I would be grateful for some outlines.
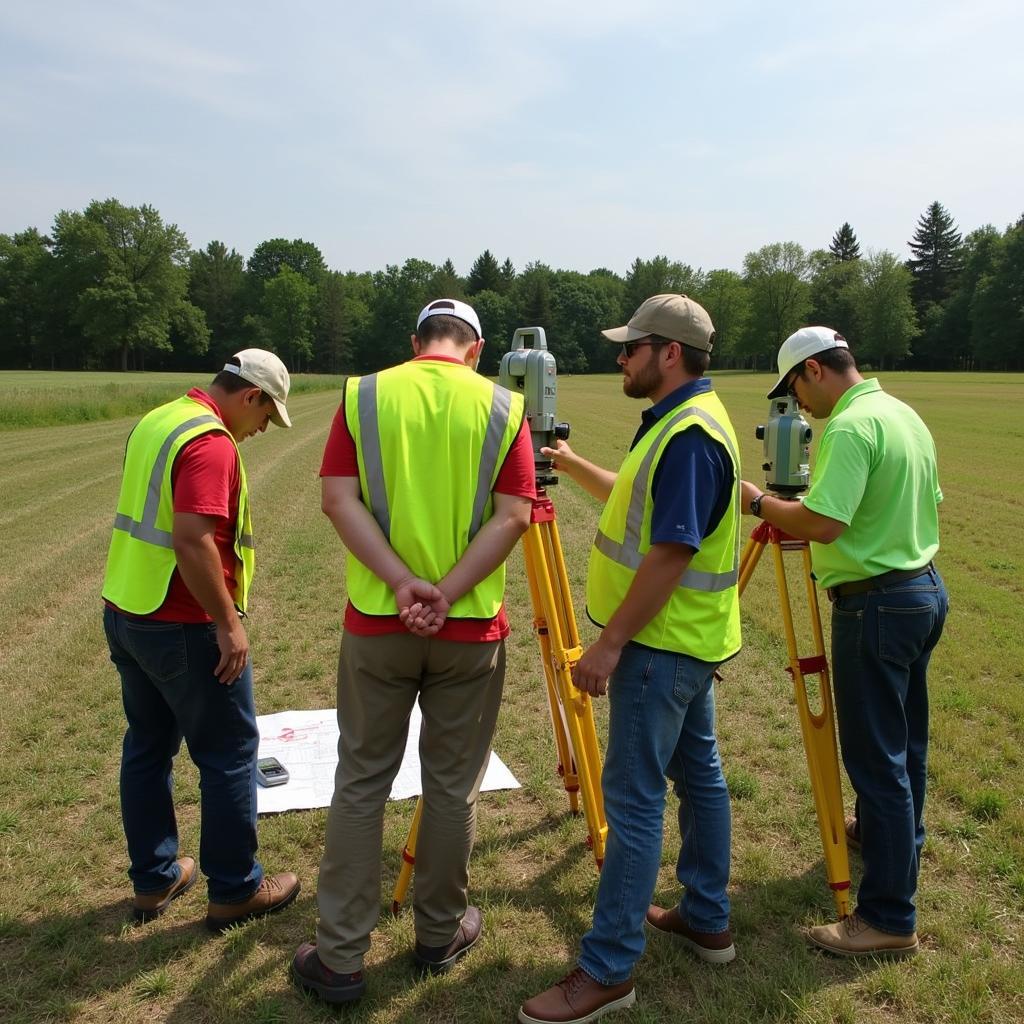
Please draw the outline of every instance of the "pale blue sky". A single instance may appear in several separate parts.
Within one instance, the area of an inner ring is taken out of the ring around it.
[[[776,240],[823,248],[844,219],[851,222],[863,246],[903,254],[920,213],[935,198],[944,203],[965,232],[990,221],[1001,229],[1024,212],[1024,61],[1024,6],[1017,2],[756,3],[572,0],[316,3],[7,0],[0,9],[0,232],[49,227],[59,208],[82,209],[94,197],[152,204],[199,248],[216,237],[248,256],[259,241],[276,236],[313,240],[336,270],[378,269],[413,256],[439,262],[450,256],[462,274],[485,247],[518,266],[535,258],[560,268],[625,270],[634,257],[662,254],[699,266],[740,268],[745,252]]]

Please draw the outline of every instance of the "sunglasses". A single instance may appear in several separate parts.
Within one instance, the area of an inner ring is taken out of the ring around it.
[[[621,353],[622,357],[628,360],[633,356],[637,348],[645,346],[659,346],[666,343],[662,341],[639,340],[635,341],[622,342]]]

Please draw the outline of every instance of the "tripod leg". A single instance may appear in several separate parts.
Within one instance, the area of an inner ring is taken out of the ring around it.
[[[552,519],[532,523],[524,538],[527,571],[532,575],[541,606],[541,617],[546,624],[549,647],[548,659],[554,678],[554,689],[580,783],[580,791],[592,849],[598,865],[603,864],[607,827],[600,784],[601,762],[591,703],[588,695],[576,689],[571,680],[571,668],[582,656],[561,549]]]
[[[414,867],[416,846],[423,809],[423,797],[419,796],[405,846],[402,852],[402,862],[399,874],[393,891],[392,914],[398,916],[407,894]]]
[[[814,657],[803,659],[799,657],[781,543],[776,540],[773,544],[776,577],[794,687],[794,692],[822,843],[827,877],[840,917],[848,917],[850,878],[829,677],[816,591],[812,577],[809,550],[805,542],[802,546],[802,562],[807,583],[809,610],[816,651]],[[818,673],[820,682],[821,709],[817,714],[811,710],[806,690],[805,673]]]
[[[534,613],[534,626],[540,647],[551,721],[558,761],[557,770],[563,781],[569,800],[572,813],[579,813],[579,781],[576,766],[558,701],[551,647],[551,636],[541,596],[541,582],[547,571],[547,564],[544,559],[537,560],[537,545],[523,543],[528,579]]]

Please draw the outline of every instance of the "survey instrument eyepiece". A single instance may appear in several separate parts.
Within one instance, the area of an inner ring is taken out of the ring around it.
[[[771,400],[767,425],[758,425],[755,432],[758,439],[763,441],[764,453],[763,468],[766,474],[766,489],[783,497],[794,497],[808,488],[810,475],[809,460],[809,447],[813,434],[812,429],[804,418],[795,399],[788,394]]]
[[[541,454],[541,447],[554,447],[556,439],[568,439],[570,431],[569,424],[556,422],[557,384],[557,373],[555,357],[547,348],[545,330],[540,327],[523,327],[515,330],[509,350],[502,358],[499,371],[499,383],[506,388],[523,394],[527,420],[529,424],[534,454],[536,482],[538,487],[557,485],[558,479],[552,467],[552,460]]]

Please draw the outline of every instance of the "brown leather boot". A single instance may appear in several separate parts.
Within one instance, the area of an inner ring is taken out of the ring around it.
[[[616,1010],[632,1006],[636,999],[632,978],[618,985],[604,985],[595,980],[581,968],[577,967],[564,978],[548,989],[524,1003],[518,1013],[518,1021],[522,1024],[586,1024]]]
[[[454,937],[447,945],[434,947],[425,945],[417,941],[414,950],[414,959],[421,969],[432,974],[440,974],[446,972],[476,944],[482,932],[482,918],[479,909],[469,905]]]
[[[166,889],[153,893],[135,893],[133,901],[133,918],[136,923],[144,923],[160,916],[166,911],[172,901],[183,895],[192,887],[196,878],[196,864],[194,859],[188,856],[177,859],[176,864],[179,872],[176,881]]]
[[[254,894],[246,900],[234,903],[209,903],[206,924],[209,929],[215,932],[221,932],[234,925],[281,910],[290,904],[300,892],[300,882],[294,873],[286,872],[271,876],[265,876]]]
[[[679,941],[707,963],[718,964],[728,963],[735,959],[736,953],[729,929],[719,933],[704,933],[691,928],[682,917],[677,908],[667,910],[651,905],[646,915],[647,922],[657,930],[675,935]]]

